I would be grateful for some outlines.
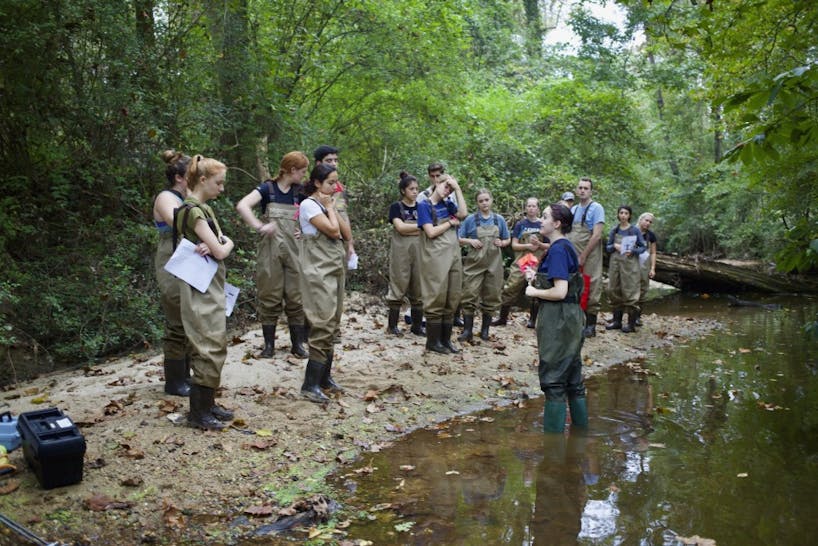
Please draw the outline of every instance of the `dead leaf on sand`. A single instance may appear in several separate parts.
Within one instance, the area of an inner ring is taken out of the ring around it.
[[[92,511],[105,511],[115,509],[129,509],[134,504],[128,501],[119,501],[103,494],[95,494],[83,501],[85,508]]]
[[[19,480],[15,479],[9,479],[3,482],[0,482],[0,495],[6,495],[18,489],[20,485]]]
[[[273,514],[274,510],[273,506],[267,504],[261,505],[248,507],[244,509],[244,513],[251,516],[260,517],[267,517]]]

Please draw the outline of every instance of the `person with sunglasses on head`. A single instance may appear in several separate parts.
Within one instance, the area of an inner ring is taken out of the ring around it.
[[[647,246],[647,253],[640,255],[640,270],[641,272],[640,285],[639,309],[636,313],[635,326],[642,326],[641,316],[646,303],[650,280],[654,278],[656,267],[657,238],[654,232],[650,229],[655,221],[655,216],[649,212],[644,212],[639,217],[637,224],[642,234]]]

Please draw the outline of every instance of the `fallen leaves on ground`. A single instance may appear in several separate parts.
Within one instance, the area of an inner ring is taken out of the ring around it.
[[[105,511],[115,509],[128,509],[134,504],[128,501],[124,501],[116,500],[104,494],[95,494],[83,501],[85,508],[92,511]]]

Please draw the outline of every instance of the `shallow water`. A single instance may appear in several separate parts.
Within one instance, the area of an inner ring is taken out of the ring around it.
[[[588,381],[590,424],[587,434],[545,435],[541,432],[543,399],[529,400],[526,407],[485,412],[414,432],[385,451],[368,457],[336,479],[350,494],[342,501],[354,514],[347,539],[366,539],[377,544],[645,544],[681,544],[682,537],[705,536],[721,546],[757,544],[784,545],[813,544],[818,508],[818,343],[805,337],[801,325],[816,318],[818,300],[776,299],[784,308],[773,311],[757,308],[728,308],[723,298],[706,299],[677,296],[652,306],[647,312],[713,317],[723,320],[726,328],[700,340],[651,355],[647,361],[619,367]]]

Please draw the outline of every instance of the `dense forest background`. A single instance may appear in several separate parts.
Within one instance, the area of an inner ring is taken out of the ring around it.
[[[80,362],[157,343],[163,329],[152,265],[156,237],[151,222],[152,199],[165,183],[159,153],[167,147],[220,158],[230,166],[225,195],[215,204],[224,230],[238,242],[228,264],[228,280],[243,289],[237,320],[253,320],[255,235],[241,223],[232,206],[278,165],[281,155],[295,148],[310,153],[320,143],[341,147],[341,175],[351,195],[351,216],[363,269],[352,274],[351,284],[379,293],[384,285],[387,205],[397,198],[397,174],[405,168],[423,180],[427,163],[442,160],[464,186],[471,205],[478,186],[492,189],[497,210],[511,216],[521,211],[528,194],[554,201],[583,174],[595,179],[596,198],[609,210],[608,227],[620,202],[657,214],[661,248],[666,251],[766,260],[785,271],[813,272],[818,265],[816,168],[818,141],[817,3],[794,0],[630,0],[617,2],[541,0],[0,0],[0,316],[0,345],[39,353],[43,367]],[[592,15],[599,6],[621,9],[621,26]],[[554,43],[557,23],[574,30],[576,46]]]

